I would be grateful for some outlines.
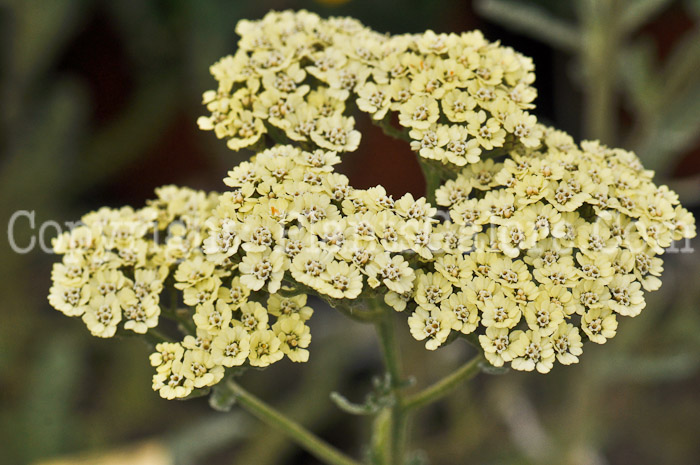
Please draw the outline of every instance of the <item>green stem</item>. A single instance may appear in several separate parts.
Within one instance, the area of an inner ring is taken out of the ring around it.
[[[244,389],[232,380],[228,380],[227,386],[235,396],[239,404],[259,419],[287,435],[312,455],[330,465],[361,465],[361,463],[349,457],[324,441],[302,426],[291,420]]]
[[[325,301],[329,306],[338,310],[349,318],[362,323],[374,323],[381,312],[376,309],[369,309],[364,301],[355,300],[353,305],[346,305],[344,300],[333,299],[321,294],[316,293],[314,289],[287,279],[282,282],[288,289],[281,288],[276,292],[285,297],[293,297],[302,294],[311,295],[315,295]]]
[[[379,434],[379,443],[373,442],[373,448],[382,465],[398,465],[403,463],[404,452],[407,432],[407,415],[403,408],[402,381],[399,348],[396,341],[393,318],[393,310],[378,301],[376,305],[382,307],[383,313],[375,323],[380,342],[385,365],[390,378],[390,387],[394,402],[380,412],[375,422],[375,435]]]
[[[166,342],[172,342],[173,340],[155,328],[151,328],[146,332],[146,337],[155,343]]]
[[[385,407],[376,414],[372,423],[371,450],[371,463],[379,465],[394,465],[392,441],[393,441],[393,426],[394,419],[393,412],[391,407]]]
[[[582,57],[582,64],[585,71],[585,136],[592,139],[598,139],[607,144],[612,144],[616,133],[617,119],[617,104],[615,91],[618,50],[621,40],[618,21],[620,13],[620,9],[617,0],[607,0],[594,2],[584,2],[580,12],[582,26],[585,30]]]
[[[178,289],[174,287],[172,281],[169,286],[166,285],[170,290],[168,306],[161,306],[161,315],[177,323],[181,331],[188,335],[192,335],[196,334],[196,327],[188,310],[179,308],[179,293]],[[150,334],[153,331],[149,331]]]
[[[449,375],[420,392],[406,398],[403,404],[404,410],[409,411],[428,405],[438,400],[446,395],[460,383],[470,379],[480,372],[479,364],[483,361],[483,356],[478,355]]]
[[[290,144],[290,140],[283,131],[269,123],[265,125],[267,132],[268,136],[272,139],[274,145],[285,145]],[[264,146],[267,148],[267,145]]]
[[[426,184],[426,199],[430,204],[434,206],[436,205],[435,196],[436,191],[442,184],[443,178],[439,170],[419,156],[418,159]]]
[[[350,306],[340,304],[333,307],[342,313],[349,318],[362,323],[375,323],[380,312],[374,311],[360,310],[351,306]]]
[[[387,113],[384,119],[378,121],[373,119],[372,118],[372,122],[377,125],[383,130],[384,134],[396,139],[401,140],[408,142],[411,142],[411,138],[410,138],[406,129],[399,129],[395,127],[391,124],[391,113]]]
[[[391,378],[391,387],[396,386],[400,384],[401,375],[400,372],[400,359],[399,350],[397,345],[393,323],[392,309],[385,307],[381,313],[379,318],[376,322],[376,326],[387,371]],[[377,305],[381,305],[379,302]]]

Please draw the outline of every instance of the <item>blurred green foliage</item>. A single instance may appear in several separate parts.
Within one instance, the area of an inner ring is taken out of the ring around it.
[[[556,86],[539,88],[540,98],[553,100],[554,115],[566,114],[585,134],[637,150],[644,162],[680,190],[683,202],[698,211],[700,200],[698,149],[700,122],[700,2],[667,0],[477,1],[474,8],[457,0],[323,1],[209,1],[0,0],[0,216],[5,226],[16,210],[35,211],[36,227],[19,218],[13,232],[18,245],[26,246],[48,219],[63,224],[102,204],[142,203],[155,185],[171,182],[218,190],[223,172],[246,156],[232,154],[210,137],[195,130],[201,92],[214,85],[207,72],[210,64],[236,47],[233,27],[239,18],[258,18],[270,9],[307,7],[322,14],[352,15],[376,29],[397,32],[463,30],[480,27],[488,33],[509,27],[508,45],[539,50],[542,57],[554,56],[554,65],[543,69],[535,56],[539,76],[551,74]],[[696,252],[668,256],[662,290],[651,295],[643,316],[621,323],[619,335],[604,348],[589,347],[580,364],[543,376],[509,373],[500,377],[483,375],[419,417],[413,426],[416,465],[429,456],[432,463],[689,464],[699,463],[700,382],[700,255]],[[21,464],[88,451],[102,452],[151,438],[165,445],[179,464],[202,463],[281,464],[314,462],[283,437],[236,411],[224,415],[210,410],[205,399],[167,403],[151,392],[147,348],[136,341],[105,341],[92,338],[78,325],[49,308],[46,300],[52,256],[35,248],[28,254],[13,253],[7,236],[0,251],[0,464]],[[285,366],[247,376],[249,388],[340,447],[359,455],[365,446],[368,417],[350,417],[334,405],[328,394],[334,390],[360,400],[371,390],[371,378],[382,371],[371,330],[343,323],[342,317],[317,305],[312,360],[307,366]],[[402,340],[406,372],[416,375],[421,387],[449,372],[466,358],[466,347],[455,344],[431,354],[408,337]],[[581,101],[561,94],[562,90],[581,89]],[[672,177],[679,170],[696,174],[680,179]],[[351,160],[348,172],[364,171]]]
[[[662,63],[656,58],[659,44],[639,30],[654,20],[655,16],[678,3],[671,0],[579,0],[567,3],[571,10],[569,15],[535,4],[544,2],[522,2],[510,0],[476,0],[476,10],[489,19],[542,41],[575,57],[574,77],[584,94],[585,136],[612,144],[624,143],[627,148],[635,150],[647,167],[666,175],[698,140],[700,129],[700,31],[697,0],[689,0],[682,6],[691,18],[691,27],[678,38]],[[619,127],[620,98],[624,100],[635,121],[628,129]]]

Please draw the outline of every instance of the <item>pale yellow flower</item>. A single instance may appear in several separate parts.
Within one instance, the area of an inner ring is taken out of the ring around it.
[[[284,354],[281,349],[281,341],[272,330],[258,330],[251,334],[250,341],[250,346],[249,361],[251,366],[260,367],[265,367],[283,358]]]
[[[241,326],[225,328],[217,334],[212,343],[211,354],[211,359],[213,363],[227,367],[239,366],[243,364],[248,357],[250,348],[250,337],[247,331]]]
[[[211,386],[219,382],[224,377],[224,371],[223,367],[213,363],[211,354],[206,351],[198,349],[186,350],[182,363],[183,369],[183,374],[186,379],[190,380],[195,388],[200,388],[206,386]]]
[[[440,113],[437,101],[433,97],[425,96],[415,95],[400,107],[399,121],[402,126],[420,130],[426,130],[439,119]]]
[[[391,257],[387,254],[380,254],[375,259],[368,269],[369,275],[379,283],[384,284],[388,289],[398,294],[403,294],[412,290],[414,285],[414,271],[400,254]]]
[[[523,354],[513,359],[511,365],[514,369],[524,371],[531,371],[535,369],[541,373],[546,373],[550,371],[553,366],[555,358],[555,352],[552,345],[552,342],[549,337],[543,335],[537,331],[529,330],[520,334],[518,343],[524,346]]]
[[[491,364],[497,367],[503,366],[505,362],[510,362],[515,358],[524,354],[525,350],[524,340],[521,339],[522,331],[516,331],[510,332],[505,328],[488,327],[483,335],[479,335],[479,341],[481,346],[484,351],[484,355]]]
[[[557,360],[564,365],[568,365],[579,361],[578,356],[582,354],[582,343],[580,334],[578,328],[571,324],[561,323],[551,337],[552,342],[552,346],[556,355]]]
[[[484,327],[509,328],[514,328],[518,323],[522,316],[522,311],[519,305],[514,301],[501,292],[497,292],[491,297],[485,300],[482,307],[483,312],[482,314],[481,323]]]
[[[640,283],[634,279],[632,275],[625,275],[623,276],[617,275],[607,284],[611,297],[607,303],[609,307],[618,314],[626,316],[637,316],[646,305]]]
[[[109,293],[104,296],[100,295],[96,295],[91,298],[82,315],[82,318],[91,334],[98,337],[107,338],[112,337],[116,333],[117,327],[122,318],[121,310],[117,296],[113,293]]]
[[[286,317],[306,321],[313,315],[313,308],[306,306],[307,296],[304,294],[297,295],[292,297],[284,297],[278,294],[271,294],[267,302],[267,311],[272,315],[279,317]]]
[[[618,324],[615,316],[609,309],[594,308],[583,314],[581,321],[581,328],[591,341],[600,344],[604,343],[609,339],[615,336]]]
[[[268,292],[273,293],[278,290],[284,273],[285,259],[283,252],[276,248],[270,253],[249,253],[244,256],[239,267],[241,274],[240,282],[251,290],[256,291],[267,285]]]
[[[445,94],[441,101],[442,110],[448,119],[453,122],[464,122],[468,121],[470,112],[476,107],[476,101],[468,93],[458,89],[453,89]]]
[[[564,320],[565,316],[563,309],[550,301],[546,301],[531,302],[524,308],[524,315],[530,329],[537,332],[543,336],[551,336]]]
[[[280,349],[288,358],[294,362],[304,362],[308,361],[309,353],[306,349],[309,345],[311,340],[310,329],[306,326],[302,320],[286,317],[282,317],[273,325],[272,330],[276,332],[278,338],[281,342]]]
[[[440,307],[442,311],[452,312],[456,318],[451,329],[467,334],[475,331],[478,325],[480,318],[478,310],[474,303],[476,299],[476,295],[474,291],[468,288],[464,288],[461,292],[451,294],[449,298],[442,301]]]
[[[426,349],[430,350],[434,350],[444,343],[449,335],[452,327],[456,318],[453,312],[435,309],[429,311],[418,307],[408,319],[410,330],[413,337],[419,341],[427,340],[425,344]]]

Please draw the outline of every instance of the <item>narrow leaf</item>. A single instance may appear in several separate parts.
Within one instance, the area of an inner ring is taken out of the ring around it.
[[[580,48],[581,40],[581,35],[575,26],[557,18],[540,8],[520,2],[501,0],[480,0],[475,3],[476,11],[489,19],[515,31],[532,37],[567,51],[575,51]]]
[[[500,375],[508,373],[511,370],[506,366],[496,367],[485,361],[480,363],[479,367],[482,372],[487,374],[494,375]]]
[[[698,81],[698,70],[700,70],[700,26],[685,34],[681,40],[676,44],[671,54],[665,63],[662,78],[664,85],[664,89],[663,99],[669,101],[673,99],[689,85]]]
[[[680,96],[664,108],[663,112],[656,117],[654,127],[646,134],[644,139],[639,145],[638,154],[647,168],[662,172],[667,171],[676,164],[677,159],[689,145],[696,140],[700,131],[700,81],[694,87]]]
[[[654,70],[655,66],[653,45],[652,41],[640,40],[620,52],[619,70],[620,76],[623,81],[623,89],[626,93],[635,110],[644,114],[650,114],[654,112],[659,99],[660,88]]]
[[[227,388],[226,383],[221,383],[212,387],[212,392],[209,398],[209,405],[215,410],[222,412],[229,412],[235,403],[236,401],[236,396],[231,390]]]
[[[354,415],[373,415],[379,410],[379,406],[371,403],[357,404],[350,401],[339,393],[334,391],[330,395],[331,400],[336,404],[336,406],[347,413]]]

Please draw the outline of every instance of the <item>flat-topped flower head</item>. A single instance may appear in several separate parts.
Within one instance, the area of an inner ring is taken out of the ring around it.
[[[634,153],[589,141],[578,144],[566,133],[541,125],[531,113],[536,95],[532,60],[507,47],[487,41],[481,33],[382,35],[349,18],[323,19],[311,12],[271,12],[259,21],[239,21],[239,50],[210,67],[219,87],[202,96],[209,114],[198,119],[199,128],[212,131],[233,150],[252,148],[256,155],[232,168],[222,180],[227,190],[217,195],[165,185],[144,208],[101,209],[83,216],[81,225],[55,239],[54,250],[63,257],[52,269],[49,304],[68,316],[79,317],[94,336],[105,338],[129,332],[141,335],[155,345],[150,360],[154,368],[153,389],[168,400],[198,394],[247,367],[265,368],[285,358],[300,363],[312,357],[309,296],[315,296],[352,317],[356,308],[381,304],[406,315],[408,332],[432,351],[459,337],[476,344],[492,366],[547,373],[557,364],[577,364],[586,342],[603,344],[616,335],[622,317],[637,317],[646,306],[645,293],[660,288],[664,249],[696,235],[695,220],[667,186],[657,186]],[[426,197],[390,196],[383,186],[357,190],[336,168],[343,154],[357,150],[361,141],[354,111],[366,112],[387,134],[398,135],[417,153],[429,187]]]
[[[619,316],[637,316],[645,306],[644,292],[658,289],[663,264],[658,255],[675,240],[694,237],[693,226],[673,228],[673,217],[691,218],[678,206],[678,198],[665,187],[653,185],[651,176],[631,153],[590,142],[577,146],[566,134],[535,124],[536,132],[542,134],[544,143],[532,144],[522,141],[518,148],[491,160],[466,167],[455,179],[446,182],[435,192],[438,205],[447,209],[452,220],[480,233],[474,242],[475,249],[465,254],[475,277],[453,282],[454,292],[473,292],[479,325],[472,330],[481,335],[480,341],[489,361],[499,364],[511,361],[514,369],[548,372],[555,361],[565,364],[575,363],[582,352],[582,343],[588,340],[601,344],[616,335]],[[527,124],[522,118],[512,116],[506,124],[512,126]],[[508,348],[515,343],[520,353],[512,358]]]
[[[330,150],[349,152],[357,149],[360,139],[351,110],[355,108],[370,115],[373,120],[387,122],[397,117],[400,125],[411,130],[412,147],[420,156],[438,161],[453,169],[479,161],[481,153],[517,141],[529,147],[539,146],[543,131],[528,112],[536,95],[532,61],[507,47],[486,41],[479,31],[457,35],[432,32],[391,36],[378,33],[349,18],[323,19],[311,12],[269,12],[259,21],[241,21],[236,30],[240,37],[236,54],[223,58],[211,67],[211,73],[218,82],[218,89],[205,92],[203,101],[211,115],[198,118],[200,129],[214,131],[217,137],[225,139],[233,151],[271,139],[281,141],[280,137]],[[353,27],[337,27],[339,21]],[[443,120],[451,124],[436,124]]]

